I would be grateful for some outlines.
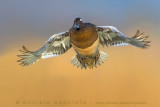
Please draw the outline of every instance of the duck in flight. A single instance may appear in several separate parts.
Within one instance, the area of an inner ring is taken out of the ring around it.
[[[97,26],[91,23],[83,23],[82,19],[77,17],[74,21],[73,25],[68,31],[56,34],[50,37],[43,47],[36,51],[32,52],[27,49],[23,45],[23,50],[19,50],[22,52],[22,55],[18,55],[21,59],[17,61],[20,62],[20,65],[26,66],[34,64],[37,61],[41,58],[43,59],[46,58],[55,57],[65,53],[66,52],[71,48],[72,48],[72,46],[76,53],[76,55],[71,59],[71,63],[72,63],[78,67],[82,68],[90,68],[97,67],[97,65],[101,65],[107,59],[108,55],[105,53],[99,50],[99,45],[107,46],[114,46],[131,45],[144,49],[148,47],[150,41],[145,40],[149,37],[147,36],[143,36],[143,32],[142,34],[138,29],[134,37],[128,37],[123,34],[113,26]]]

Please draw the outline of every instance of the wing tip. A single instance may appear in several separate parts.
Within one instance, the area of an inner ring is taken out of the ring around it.
[[[147,38],[149,38],[149,36],[143,36],[144,34],[144,32],[140,33],[140,29],[139,31],[138,29],[135,35],[136,36],[131,37],[130,39],[134,41],[133,44],[131,40],[130,42],[131,44],[141,48],[144,49],[149,49],[147,48],[151,45],[148,43],[151,43],[151,41],[146,41]]]
[[[37,59],[38,57],[34,55],[34,53],[30,51],[24,46],[22,46],[22,50],[18,50],[23,53],[21,54],[23,55],[18,55],[16,56],[20,58],[20,59],[16,61],[21,63],[18,65],[27,66],[28,66],[34,63],[32,62],[32,58],[35,58],[33,61],[37,61],[36,57]]]

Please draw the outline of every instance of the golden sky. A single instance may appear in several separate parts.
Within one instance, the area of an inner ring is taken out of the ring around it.
[[[160,78],[159,55],[160,53],[158,45],[158,41],[151,37],[150,40],[152,40],[151,47],[148,49],[140,49],[136,47],[131,46],[115,47],[100,47],[100,49],[110,55],[109,56],[106,62],[97,68],[84,70],[78,69],[70,63],[70,59],[76,54],[72,48],[66,53],[60,56],[53,58],[42,60],[33,65],[28,67],[24,67],[20,66],[16,60],[20,59],[16,55],[21,53],[17,51],[22,46],[18,46],[11,50],[0,56],[0,67],[1,75],[0,88],[1,96],[0,98],[2,106],[11,107],[9,106],[15,107],[19,106],[23,107],[27,106],[31,107],[40,106],[44,107],[60,106],[69,107],[82,106],[81,104],[55,104],[55,101],[71,101],[75,102],[81,100],[86,103],[82,105],[85,106],[99,107],[99,105],[94,103],[99,102],[124,102],[122,101],[130,102],[144,102],[148,104],[136,104],[124,105],[130,107],[134,106],[139,107],[149,107],[155,105],[160,105],[159,101],[160,97],[160,83],[159,85]],[[51,104],[22,104],[26,101],[47,101]],[[38,49],[40,43],[32,40],[27,42],[34,44],[32,45],[34,46],[29,48],[33,49]],[[110,104],[111,107],[123,107],[123,104]],[[19,101],[19,104],[16,104],[16,101]],[[106,104],[102,104],[101,106],[106,106]]]

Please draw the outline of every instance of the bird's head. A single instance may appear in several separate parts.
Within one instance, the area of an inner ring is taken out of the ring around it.
[[[82,28],[82,25],[83,23],[81,18],[77,18],[74,20],[73,27],[72,28],[78,31]]]

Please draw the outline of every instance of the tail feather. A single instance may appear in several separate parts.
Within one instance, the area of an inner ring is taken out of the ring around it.
[[[91,68],[96,67],[98,66],[96,65],[100,65],[105,62],[105,61],[108,56],[107,54],[101,51],[100,51],[96,54],[98,55],[93,56],[85,57],[87,56],[84,57],[77,55],[72,58],[71,63],[75,66],[76,66],[78,67],[76,68],[81,67],[81,69],[85,68],[86,70],[87,67],[91,69]]]
[[[21,58],[21,59],[16,62],[21,62],[20,65],[27,66],[33,64],[37,61],[38,61],[38,60],[41,56],[36,54],[36,52],[32,52],[27,50],[25,47],[26,46],[23,46],[23,50],[19,50],[24,54],[22,55],[16,55]]]
[[[102,65],[100,64],[104,63],[108,56],[107,54],[101,51],[99,52],[100,54],[100,56],[96,64],[95,63],[95,67],[96,65],[97,64]]]

